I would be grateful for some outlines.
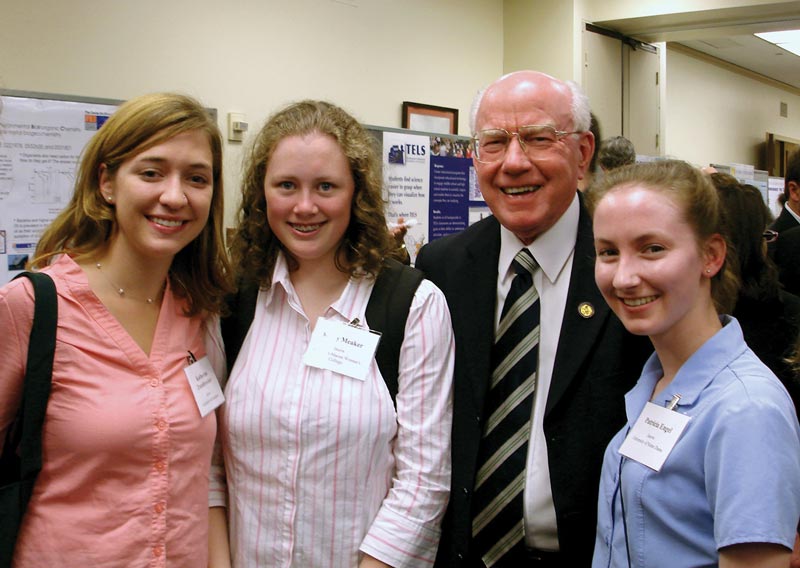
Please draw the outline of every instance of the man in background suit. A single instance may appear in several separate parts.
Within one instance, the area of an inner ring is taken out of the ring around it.
[[[784,204],[780,214],[769,228],[778,232],[777,240],[768,244],[768,253],[779,269],[779,277],[784,289],[796,295],[800,294],[800,150],[796,150],[790,156],[787,163],[785,178],[785,188],[783,196]]]
[[[800,226],[800,150],[796,150],[790,156],[787,163],[785,178],[785,188],[783,196],[783,209],[778,217],[769,228],[780,233],[789,229]]]
[[[473,501],[479,450],[486,417],[484,403],[492,374],[491,349],[504,301],[513,280],[512,260],[522,247],[527,247],[540,267],[532,277],[541,305],[538,363],[524,482],[524,534],[494,566],[582,567],[590,565],[595,535],[598,486],[603,454],[608,441],[624,423],[624,395],[634,384],[651,349],[648,340],[629,335],[605,303],[594,282],[594,248],[591,222],[576,188],[593,154],[594,140],[589,130],[589,102],[577,86],[531,70],[504,75],[479,94],[473,106],[472,132],[506,145],[488,161],[488,151],[473,160],[482,194],[493,214],[459,233],[434,241],[422,248],[415,263],[447,295],[456,340],[452,489],[436,566],[485,566],[472,537]],[[549,126],[545,141],[531,133],[530,125]]]
[[[779,278],[784,290],[792,294],[800,296],[800,225],[780,232],[777,239],[773,244],[775,245],[774,257],[779,270]]]

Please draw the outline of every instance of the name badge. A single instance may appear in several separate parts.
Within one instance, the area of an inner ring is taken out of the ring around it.
[[[657,405],[648,402],[631,430],[624,441],[619,450],[622,455],[638,462],[658,472],[675,446],[679,438],[689,421],[690,417]]]
[[[219,406],[224,402],[224,396],[220,385],[208,357],[204,357],[183,369],[186,375],[200,413],[201,417],[204,417]]]
[[[375,353],[381,334],[366,329],[343,323],[326,320],[319,318],[317,322],[307,350],[303,357],[303,362],[309,366],[325,370],[329,370],[361,381],[365,380]]]

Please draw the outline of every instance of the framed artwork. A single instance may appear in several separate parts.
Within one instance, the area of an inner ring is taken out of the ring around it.
[[[458,109],[404,101],[402,107],[402,128],[426,132],[442,134],[458,134]]]

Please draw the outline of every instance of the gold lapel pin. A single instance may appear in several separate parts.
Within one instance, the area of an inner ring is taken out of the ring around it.
[[[582,302],[578,307],[578,312],[583,319],[588,319],[594,316],[595,312],[595,309],[591,303],[587,302]]]

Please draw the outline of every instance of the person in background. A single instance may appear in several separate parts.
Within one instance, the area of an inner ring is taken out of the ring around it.
[[[598,165],[598,146],[597,141],[601,140],[601,129],[599,121],[594,113],[590,111],[590,125],[589,130],[593,135],[595,142],[595,147],[593,151],[589,165],[585,174],[582,178],[578,180],[578,189],[583,192],[589,190],[595,178],[600,172]]]
[[[224,296],[232,290],[223,240],[222,142],[217,125],[197,100],[178,94],[154,94],[138,97],[121,105],[89,142],[82,156],[71,201],[41,236],[31,266],[48,274],[56,284],[59,312],[51,391],[43,429],[43,461],[16,545],[14,566],[205,566],[208,560],[209,478],[216,427],[214,412],[202,417],[185,373],[188,357],[205,357],[205,319],[222,311]],[[23,278],[0,288],[0,327],[6,334],[0,346],[0,440],[19,408],[34,302],[31,285]]]
[[[770,218],[770,213],[759,191],[753,186],[740,184],[736,178],[727,174],[715,173],[709,177],[719,193],[724,234],[733,253],[729,263],[740,279],[741,285],[732,314],[740,324],[746,343],[767,366],[776,374],[792,397],[796,408],[800,410],[800,384],[786,360],[794,345],[794,340],[800,332],[800,298],[781,289],[777,269],[768,257],[766,240],[772,238],[772,233],[764,230]]]
[[[492,214],[459,233],[433,241],[422,248],[415,263],[446,294],[456,339],[453,445],[453,485],[436,566],[588,566],[591,562],[596,522],[596,502],[603,448],[624,421],[623,394],[630,388],[651,348],[646,340],[629,335],[609,309],[593,281],[594,253],[591,222],[577,188],[590,162],[594,146],[587,97],[574,85],[535,71],[522,71],[503,76],[479,94],[473,106],[474,161],[480,190]]]
[[[390,227],[390,233],[398,249],[398,258],[403,264],[410,265],[411,262],[410,255],[405,242],[405,237],[408,231],[409,226],[406,223],[404,217],[398,217],[395,225]]]
[[[770,238],[776,239],[769,244],[774,248],[774,258],[779,270],[779,279],[785,290],[790,293],[800,296],[800,226],[781,231],[778,235],[771,235]]]
[[[596,260],[595,279],[605,298],[630,332],[649,337],[656,351],[645,365],[638,383],[625,397],[628,422],[607,446],[600,489],[594,568],[628,566],[671,567],[678,566],[763,567],[788,566],[800,513],[800,426],[790,397],[775,375],[747,348],[737,319],[724,315],[736,299],[737,277],[727,257],[727,243],[722,235],[719,198],[707,176],[684,162],[666,161],[625,167],[609,173],[593,195]]]
[[[630,140],[622,136],[616,136],[603,140],[600,144],[598,154],[598,164],[604,173],[619,167],[632,164],[636,162],[636,153],[633,145]]]
[[[780,214],[770,226],[769,228],[780,233],[796,227],[800,226],[800,149],[796,150],[788,157],[784,179],[785,187],[782,199],[783,207]],[[776,262],[779,266],[782,264],[783,259],[775,258]],[[784,260],[789,263],[789,258]]]
[[[233,243],[233,260],[242,286],[259,286],[254,316],[231,370],[223,413],[225,462],[229,497],[230,542],[234,566],[414,567],[433,563],[440,537],[440,525],[449,494],[452,399],[453,337],[445,297],[430,281],[421,281],[411,304],[399,358],[398,393],[394,402],[373,356],[365,359],[357,376],[326,363],[310,362],[305,358],[332,348],[326,336],[344,338],[343,343],[368,343],[365,311],[378,274],[397,250],[383,212],[381,163],[370,136],[354,118],[329,102],[305,101],[287,106],[270,117],[258,135],[246,163],[239,224]]]

